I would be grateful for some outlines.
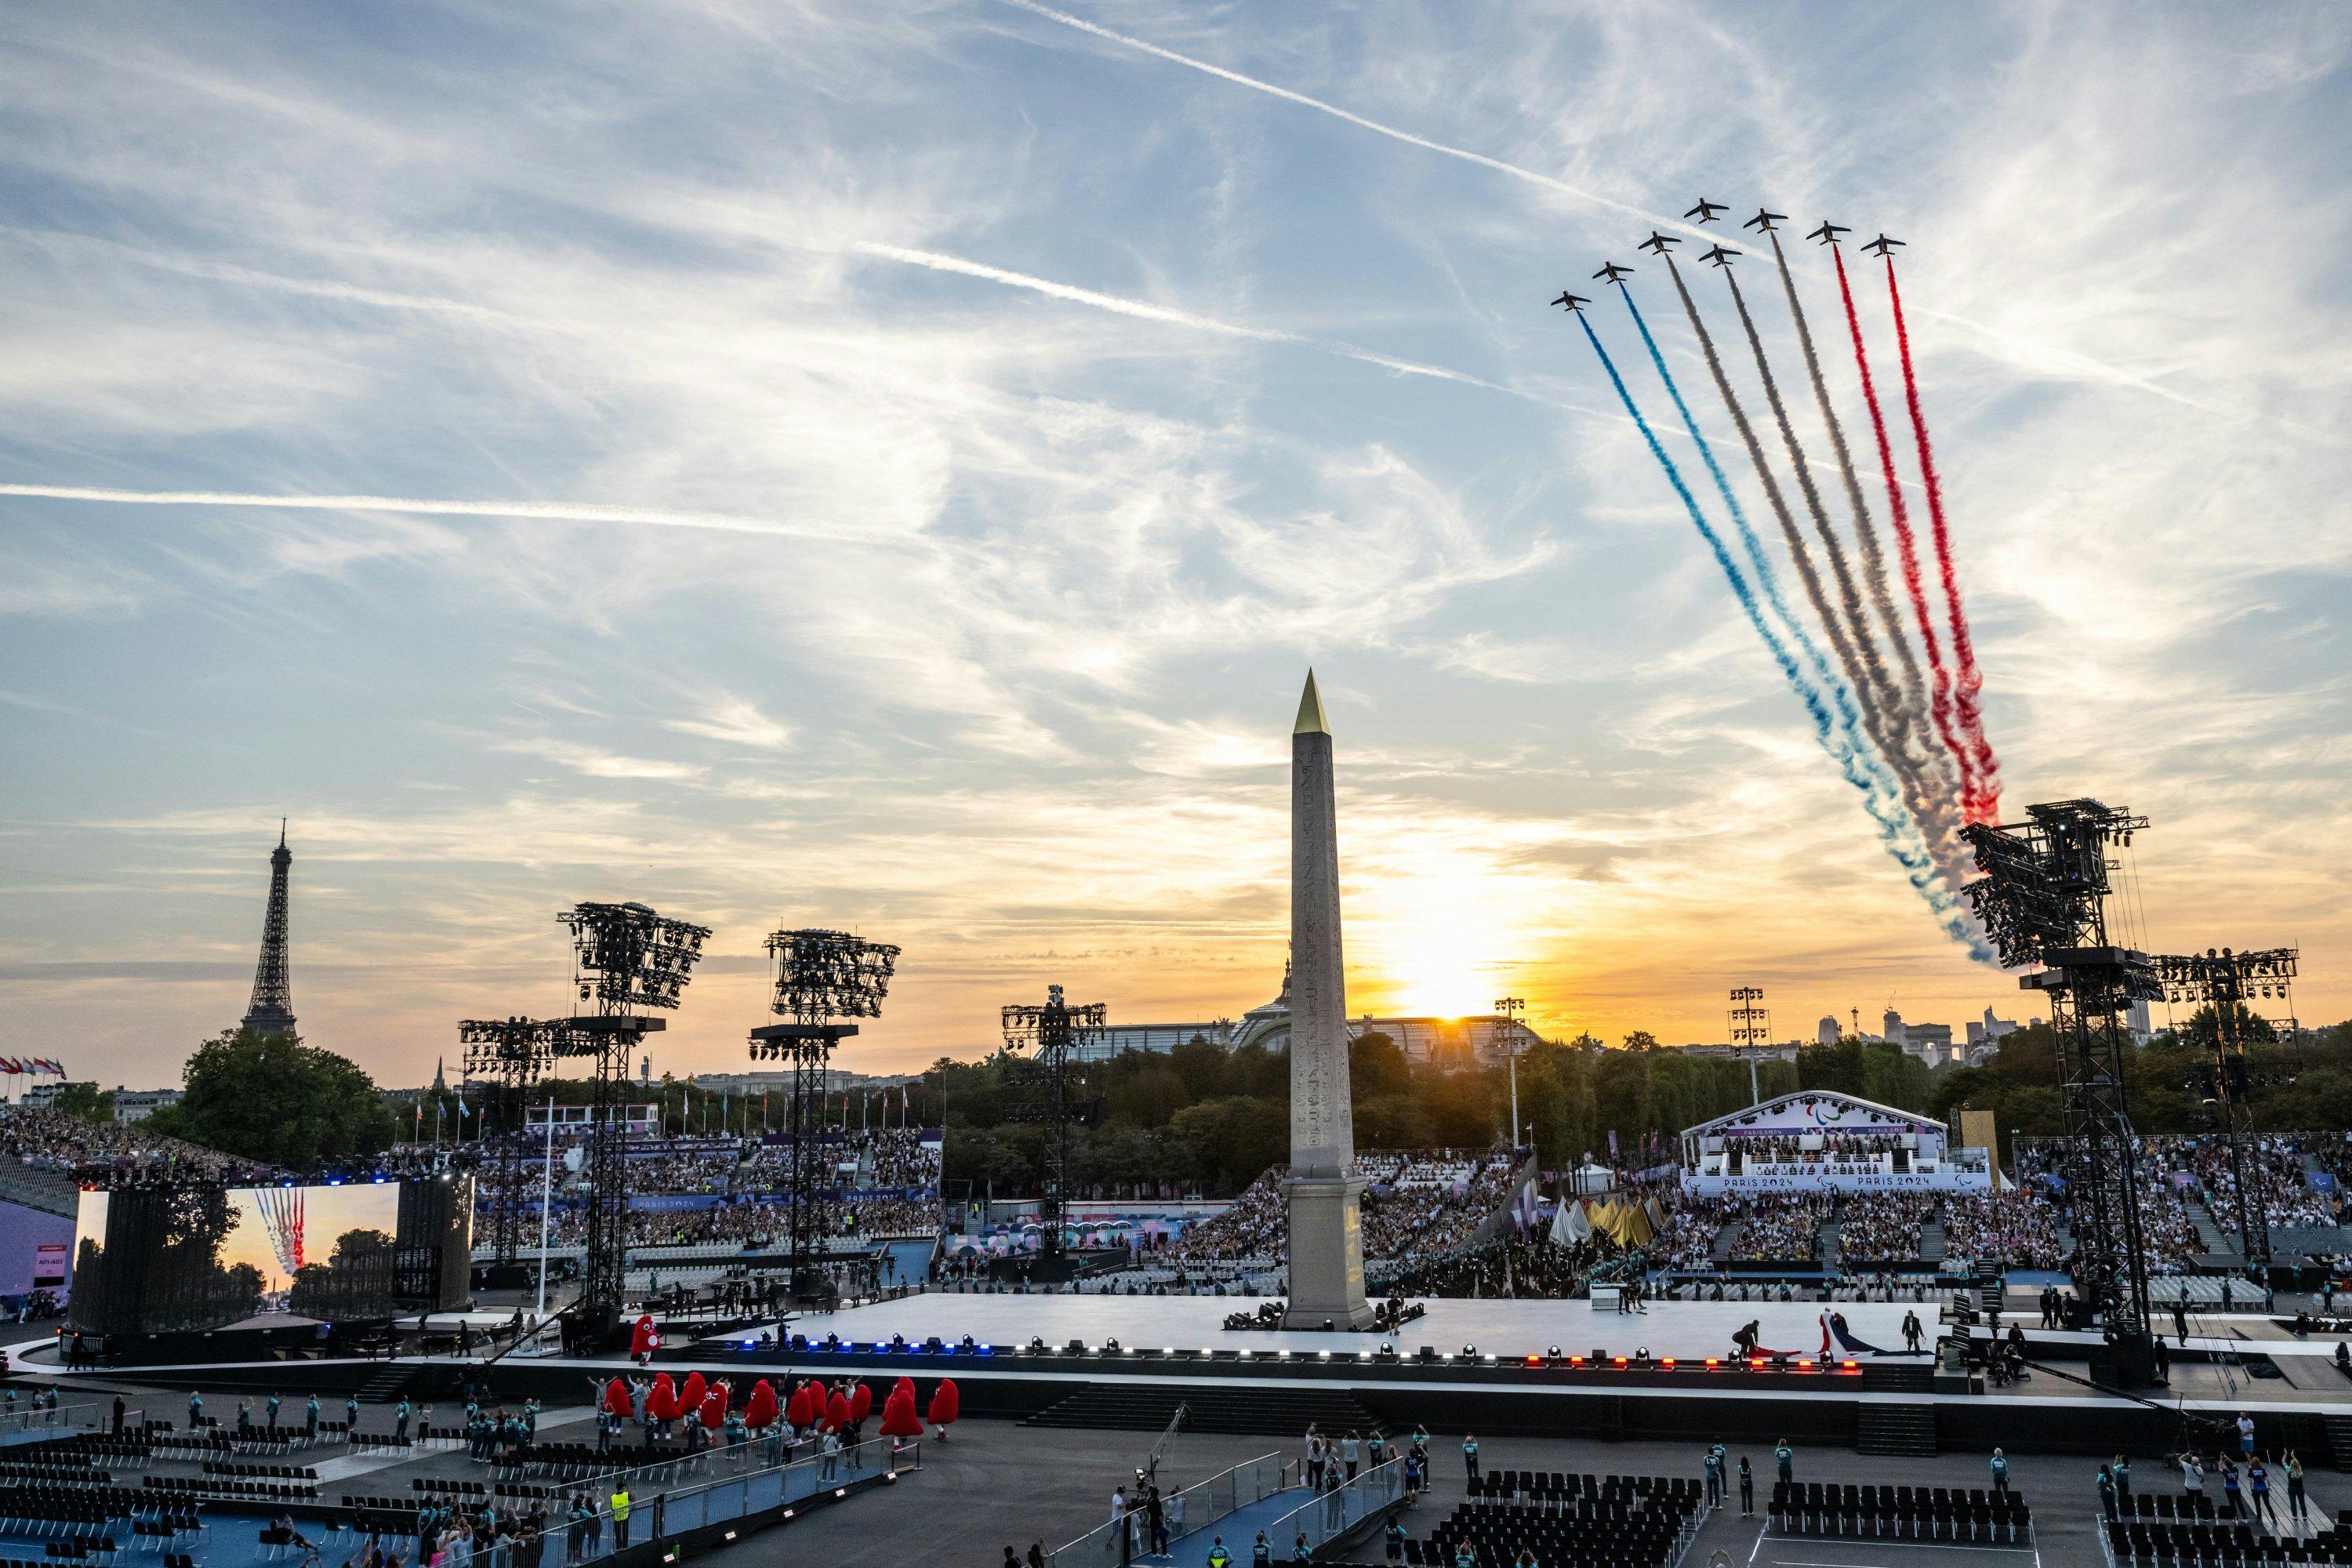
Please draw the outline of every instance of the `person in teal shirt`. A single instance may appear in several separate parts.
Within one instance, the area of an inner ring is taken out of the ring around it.
[[[1783,1437],[1777,1441],[1774,1452],[1778,1471],[1778,1479],[1786,1482],[1793,1479],[1793,1450],[1787,1438]]]
[[[1989,1463],[1993,1490],[2001,1497],[2009,1494],[2009,1465],[2001,1447],[1994,1447]]]
[[[1402,1561],[1407,1532],[1398,1518],[1391,1516],[1385,1528],[1384,1534],[1386,1552],[1386,1559],[1390,1563]]]
[[[192,1429],[200,1426],[203,1409],[203,1401],[200,1394],[192,1394],[188,1403],[189,1423]],[[13,1398],[13,1389],[11,1394]]]
[[[306,1399],[306,1431],[310,1436],[315,1436],[319,1424],[320,1405],[315,1393]]]

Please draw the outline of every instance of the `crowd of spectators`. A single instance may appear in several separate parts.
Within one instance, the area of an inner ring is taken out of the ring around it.
[[[1508,1202],[1517,1157],[1506,1150],[1480,1152],[1443,1150],[1422,1152],[1378,1154],[1359,1158],[1355,1169],[1370,1184],[1360,1206],[1364,1259],[1407,1265],[1451,1255],[1471,1247],[1479,1226]],[[1286,1256],[1287,1217],[1277,1170],[1268,1170],[1220,1215],[1191,1226],[1152,1251],[1152,1260],[1179,1266],[1211,1265],[1234,1268],[1277,1266]]]
[[[791,1145],[727,1138],[633,1139],[627,1151],[631,1193],[648,1197],[709,1197],[719,1201],[695,1208],[633,1207],[628,1217],[629,1244],[637,1247],[709,1246],[766,1247],[786,1236]],[[872,1239],[928,1237],[939,1233],[942,1143],[936,1133],[895,1129],[838,1134],[824,1143],[820,1235]],[[578,1245],[584,1239],[585,1214],[576,1200],[583,1175],[568,1168],[559,1150],[550,1239],[556,1246]],[[540,1149],[520,1163],[519,1197],[532,1210],[527,1229],[536,1228],[536,1200],[546,1172]],[[490,1161],[478,1187],[478,1226],[485,1226],[500,1198],[505,1163]]]
[[[1653,1261],[1671,1269],[1699,1270],[1713,1267],[1715,1246],[1722,1227],[1732,1212],[1732,1205],[1722,1198],[1690,1196],[1669,1207],[1667,1225],[1649,1248]]]
[[[2242,1160],[2250,1193],[2262,1203],[2268,1226],[2274,1227],[2326,1227],[2338,1223],[2333,1202],[2314,1188],[2303,1163],[2305,1141],[2293,1135],[2257,1137],[2242,1148]],[[2212,1137],[2168,1137],[2147,1140],[2149,1155],[2159,1172],[2189,1178],[2191,1190],[2226,1230],[2235,1223],[2238,1187],[2237,1172],[2227,1140]],[[2337,1142],[2341,1140],[2313,1140],[2315,1143]]]
[[[2012,1189],[1982,1196],[1955,1195],[1946,1201],[1943,1217],[1946,1258],[2000,1262],[2017,1268],[2053,1269],[2060,1266],[2063,1251],[2056,1229],[2056,1210],[2045,1200]]]
[[[142,1123],[102,1122],[52,1110],[0,1104],[0,1150],[32,1168],[70,1174],[79,1167],[94,1165],[150,1168],[161,1173],[198,1173],[208,1179],[276,1180],[276,1168],[256,1164],[187,1142],[142,1130]]]
[[[1738,1261],[1810,1261],[1818,1258],[1820,1226],[1831,1213],[1828,1198],[1809,1194],[1759,1194],[1739,1210],[1740,1229],[1729,1257]]]
[[[1914,1260],[1921,1257],[1924,1228],[1935,1217],[1936,1205],[1933,1196],[1913,1194],[1866,1194],[1847,1198],[1840,1220],[1838,1248],[1841,1264]]]
[[[1727,1148],[1739,1154],[1744,1163],[1812,1163],[1875,1158],[1905,1148],[1905,1134],[1831,1132],[1801,1138],[1786,1134],[1742,1133],[1734,1129],[1725,1133]],[[1819,1142],[1819,1148],[1806,1148],[1804,1144]]]

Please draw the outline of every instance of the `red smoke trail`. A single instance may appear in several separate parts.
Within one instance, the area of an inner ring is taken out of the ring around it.
[[[1958,673],[1953,702],[1977,771],[1977,789],[1965,806],[1970,821],[1989,821],[1998,817],[1999,762],[1984,733],[1979,696],[1983,681],[1977,665],[1951,552],[1939,479],[1919,399],[1906,322],[1891,255],[1886,258],[1887,280],[1908,407],[1920,461]]]
[[[1902,574],[1932,671],[1932,714],[1937,734],[1952,755],[1959,774],[1964,813],[1969,821],[1979,820],[1971,808],[1979,794],[1973,758],[1954,727],[1951,679],[1935,626],[1883,412],[1876,393],[1841,248],[1833,245],[1832,248],[1864,395],[1876,439]]]

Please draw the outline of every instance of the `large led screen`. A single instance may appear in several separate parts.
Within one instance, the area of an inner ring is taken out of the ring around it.
[[[72,1317],[77,1325],[101,1332],[160,1332],[215,1328],[269,1313],[291,1313],[321,1321],[389,1315],[392,1306],[400,1190],[394,1184],[213,1189],[127,1188],[81,1193],[75,1244],[76,1289]]]

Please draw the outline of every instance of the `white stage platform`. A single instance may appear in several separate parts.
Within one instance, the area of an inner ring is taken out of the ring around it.
[[[1376,1334],[1274,1330],[1226,1331],[1221,1325],[1228,1314],[1257,1306],[1250,1298],[924,1294],[835,1311],[795,1316],[788,1330],[819,1341],[830,1333],[846,1341],[887,1342],[895,1334],[917,1344],[934,1335],[953,1345],[968,1334],[979,1342],[1012,1348],[1038,1336],[1057,1349],[1074,1338],[1094,1346],[1115,1337],[1124,1347],[1311,1352],[1373,1349],[1383,1338]],[[1752,1320],[1759,1321],[1762,1347],[1811,1356],[1821,1350],[1821,1304],[1654,1301],[1644,1313],[1594,1310],[1587,1300],[1427,1300],[1426,1315],[1404,1325],[1392,1341],[1408,1356],[1425,1344],[1450,1353],[1474,1343],[1481,1353],[1522,1357],[1558,1346],[1566,1353],[1585,1354],[1599,1347],[1614,1355],[1647,1347],[1654,1358],[1696,1359],[1733,1354],[1733,1333]],[[1902,1349],[1901,1325],[1906,1310],[1918,1310],[1933,1342],[1934,1310],[1898,1303],[1842,1303],[1850,1334],[1892,1352]],[[738,1330],[720,1338],[738,1341],[757,1331]]]

